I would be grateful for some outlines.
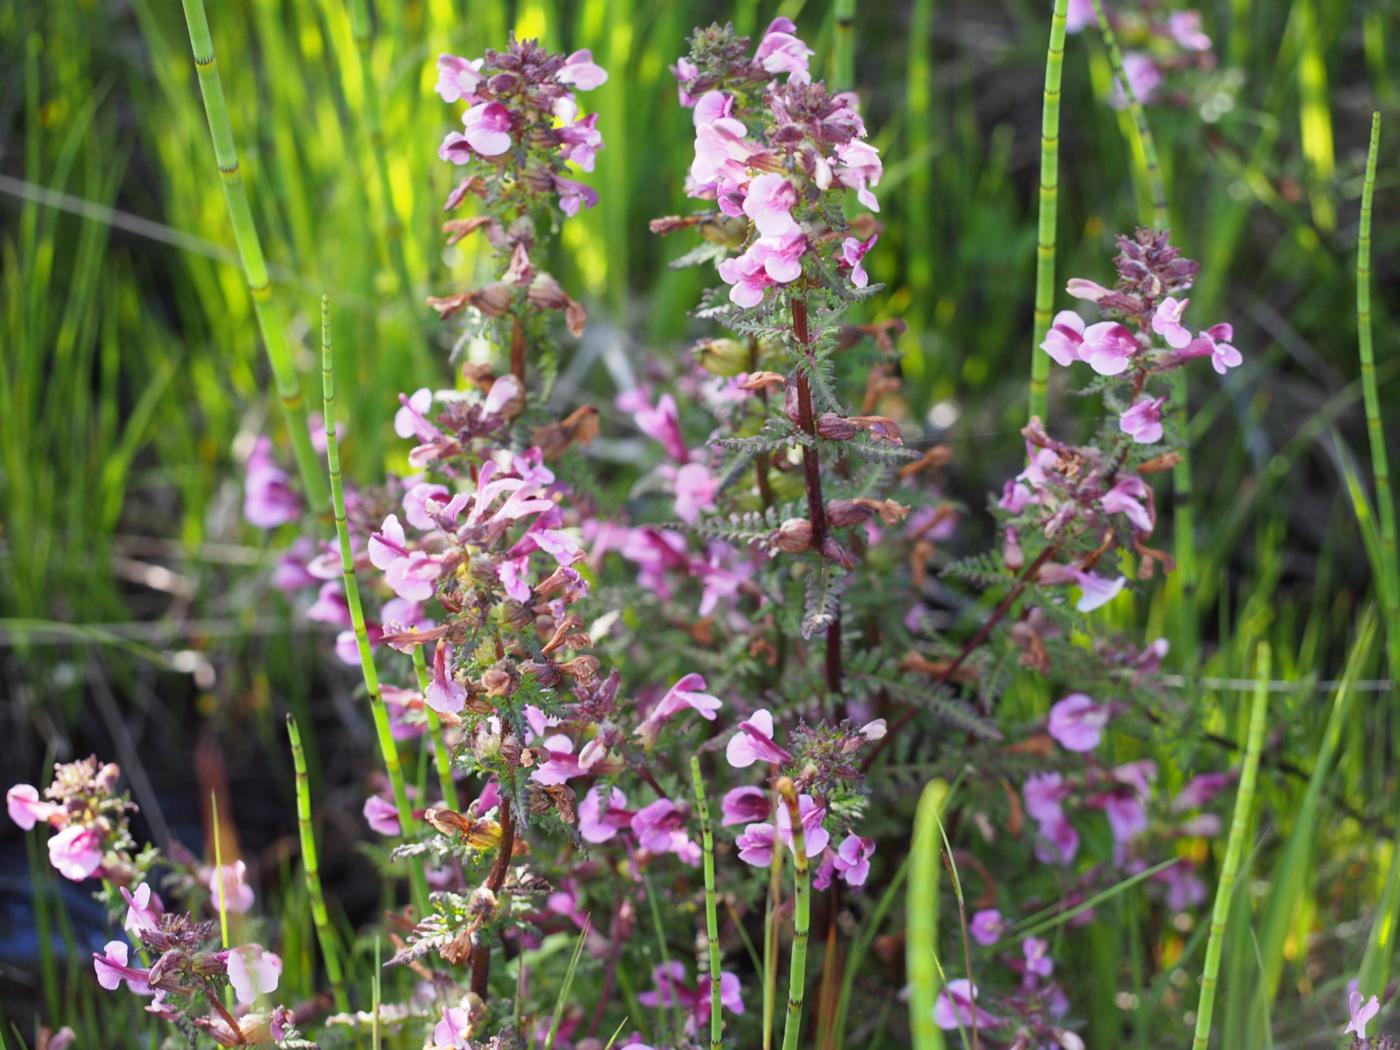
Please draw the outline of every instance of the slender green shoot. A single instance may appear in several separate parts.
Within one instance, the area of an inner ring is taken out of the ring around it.
[[[1140,151],[1150,209],[1150,221],[1154,228],[1165,230],[1170,223],[1164,185],[1154,139],[1141,102],[1137,97],[1125,71],[1122,51],[1101,0],[1093,0],[1098,25],[1106,47],[1114,77],[1124,95],[1129,115],[1137,133],[1137,146]]]
[[[343,1013],[349,1009],[338,946],[327,910],[320,877],[317,846],[311,819],[311,803],[309,777],[298,724],[294,716],[288,713],[286,721],[294,768],[297,816],[305,879],[317,938],[320,945],[337,1010]]]
[[[272,292],[272,285],[241,173],[228,109],[203,0],[182,0],[197,74],[218,168],[241,262],[272,373],[289,428],[292,448],[307,499],[312,507],[325,506],[326,487],[310,437],[307,410],[293,356],[287,340],[285,320]]]
[[[798,798],[794,784],[790,778],[785,777],[778,781],[778,791],[790,817],[794,863],[795,902],[794,907],[794,933],[790,957],[789,988],[782,1046],[783,1050],[794,1050],[798,1047],[803,1007],[807,950],[810,925],[810,872]],[[780,849],[775,845],[775,853]]]
[[[322,355],[323,403],[332,508],[341,557],[343,587],[352,622],[363,680],[368,696],[377,739],[391,786],[403,834],[409,836],[416,825],[408,798],[402,769],[368,638],[363,608],[354,569],[354,562],[346,514],[337,437],[335,433],[335,394],[329,296],[322,296]],[[427,914],[428,892],[421,857],[411,857],[410,878],[415,904],[420,914]]]
[[[1029,393],[1029,416],[1045,419],[1047,415],[1049,357],[1039,348],[1050,328],[1055,294],[1056,237],[1059,169],[1061,86],[1066,29],[1067,0],[1055,0],[1048,45],[1043,96],[1034,320],[1032,346],[1032,366]]]
[[[907,121],[905,128],[906,155],[909,160],[908,189],[905,199],[908,232],[905,264],[910,301],[906,316],[910,326],[905,336],[909,350],[904,356],[903,368],[911,383],[917,383],[928,369],[923,342],[917,333],[924,332],[933,313],[934,263],[936,252],[930,236],[934,226],[931,214],[933,175],[932,53],[934,0],[913,0],[910,14],[905,102]]]
[[[544,1044],[544,1050],[552,1050],[564,1012],[569,1000],[569,996],[581,956],[589,934],[591,922],[586,916],[558,994],[551,1020]]]
[[[1271,671],[1271,651],[1268,642],[1260,642],[1256,655],[1255,684],[1245,753],[1222,871],[1215,896],[1203,970],[1192,1046],[1193,1050],[1206,1050],[1209,1042],[1226,926],[1229,917],[1246,836],[1250,824],[1266,721]]]
[[[691,769],[702,836],[706,923],[711,985],[710,1037],[711,1050],[721,1050],[724,1025],[721,1006],[722,972],[718,922],[713,832],[705,787],[698,756],[692,755]]]
[[[1400,561],[1397,557],[1397,526],[1374,355],[1370,287],[1371,237],[1374,189],[1380,138],[1380,113],[1373,112],[1369,146],[1362,192],[1356,267],[1357,339],[1381,540],[1381,571],[1378,584],[1383,611],[1388,672],[1392,678],[1400,677]]]
[[[381,1036],[380,1013],[382,996],[381,979],[381,946],[380,939],[376,935],[374,945],[374,953],[375,961],[374,972],[371,984],[372,1002],[372,1017],[371,1026],[372,1050],[381,1050]]]
[[[670,957],[665,935],[665,929],[662,919],[659,904],[648,874],[643,873],[643,883],[650,910],[656,942],[663,972],[669,972]],[[667,997],[670,1001],[672,1020],[678,1032],[681,1028],[682,1020],[678,999],[674,994]]]
[[[424,709],[433,744],[435,766],[443,802],[453,811],[460,811],[460,801],[452,771],[452,755],[446,743],[441,721],[436,712],[425,704]],[[419,691],[425,696],[430,680],[423,645],[413,647],[412,658]]]
[[[910,1031],[914,1050],[944,1050],[945,1042],[942,1032],[934,1023],[934,1013],[941,984],[936,966],[938,940],[939,884],[941,875],[940,844],[941,814],[951,796],[947,781],[935,778],[924,787],[917,807],[911,852],[911,863],[907,904],[906,971],[909,984]]]
[[[611,1050],[616,1044],[629,1019],[626,1015],[616,1029],[603,1050]]]
[[[855,0],[834,0],[833,9],[834,36],[831,60],[831,86],[833,91],[840,92],[853,90],[855,86]]]
[[[214,850],[217,892],[217,905],[220,923],[221,947],[226,950],[230,947],[230,941],[225,882],[223,870],[219,813],[216,793],[211,791],[210,796],[212,833]]]

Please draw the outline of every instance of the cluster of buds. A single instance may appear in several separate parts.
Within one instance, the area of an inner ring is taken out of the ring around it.
[[[63,877],[79,882],[96,876],[123,885],[135,879],[141,862],[133,853],[135,846],[128,827],[129,816],[136,808],[125,794],[116,793],[121,771],[115,763],[100,764],[96,756],[55,766],[54,781],[41,793],[31,784],[18,784],[9,788],[6,795],[8,817],[25,831],[43,823],[56,830],[47,843],[50,863]]]

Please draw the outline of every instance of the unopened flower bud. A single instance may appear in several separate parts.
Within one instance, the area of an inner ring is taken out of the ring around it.
[[[828,521],[832,527],[840,528],[862,523],[874,515],[874,509],[866,505],[864,501],[849,499],[834,499],[826,502],[826,512]]]
[[[833,412],[824,412],[816,419],[816,431],[818,436],[830,440],[844,441],[853,438],[860,431],[860,427],[852,421]]]
[[[1003,561],[1006,567],[1013,571],[1018,571],[1024,567],[1025,561],[1024,554],[1019,544],[1016,529],[1007,528],[1003,545]]]
[[[551,661],[545,660],[541,661],[529,661],[522,666],[522,673],[531,676],[543,688],[547,689],[556,687],[562,679],[562,675],[558,666]]]
[[[784,521],[772,535],[770,542],[776,549],[789,553],[800,553],[810,548],[812,539],[812,525],[806,518],[791,518]]]
[[[502,624],[518,631],[524,630],[534,622],[534,613],[529,607],[522,603],[514,600],[506,600],[500,607],[500,616]]]
[[[784,385],[786,381],[784,376],[777,372],[764,370],[750,373],[739,385],[741,389],[752,391],[774,389]]]
[[[481,685],[488,696],[500,697],[513,695],[519,687],[520,673],[514,662],[508,659],[502,659],[482,674]]]
[[[499,748],[500,755],[511,765],[519,765],[523,748],[520,738],[513,733],[508,733],[501,740]]]

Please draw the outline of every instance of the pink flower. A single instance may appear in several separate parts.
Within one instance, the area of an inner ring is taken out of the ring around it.
[[[1367,1026],[1380,1010],[1379,998],[1373,994],[1368,1000],[1364,1000],[1359,990],[1354,989],[1349,992],[1348,1002],[1350,1014],[1350,1020],[1343,1034],[1353,1034],[1359,1039],[1365,1039]]]
[[[1242,364],[1242,355],[1231,343],[1233,336],[1233,326],[1225,322],[1210,327],[1200,334],[1183,352],[1184,357],[1210,356],[1213,369],[1220,375],[1226,374],[1229,370]]]
[[[277,989],[283,962],[280,957],[256,944],[249,944],[228,950],[226,961],[226,969],[238,1001],[246,1006],[254,1003],[260,995],[269,994]]]
[[[659,443],[672,458],[682,463],[689,461],[689,451],[681,433],[677,406],[673,396],[668,393],[662,395],[653,407],[650,403],[647,391],[640,388],[618,396],[615,403],[620,410],[631,413],[639,430]]]
[[[1216,796],[1227,788],[1233,780],[1233,775],[1229,773],[1211,773],[1199,775],[1188,782],[1172,801],[1170,807],[1173,812],[1180,812],[1206,805]]]
[[[840,265],[851,270],[851,280],[854,287],[863,288],[868,287],[869,277],[863,266],[863,258],[878,240],[878,234],[873,234],[864,243],[853,237],[843,239],[841,256],[839,261]]]
[[[626,809],[626,796],[620,789],[613,787],[609,790],[607,806],[603,802],[603,788],[595,785],[584,797],[578,808],[578,825],[580,836],[587,842],[599,844],[609,841],[615,837],[619,831],[629,827],[633,814]]]
[[[581,207],[592,208],[598,203],[598,194],[594,189],[583,183],[555,175],[553,179],[554,186],[559,195],[559,207],[569,217],[577,215]]]
[[[1079,352],[1080,359],[1088,363],[1095,372],[1102,375],[1111,376],[1120,374],[1128,369],[1131,357],[1140,349],[1138,342],[1126,327],[1116,322],[1100,322],[1085,328]]]
[[[1111,580],[1091,572],[1076,570],[1074,576],[1081,590],[1081,595],[1076,605],[1077,610],[1085,613],[1093,611],[1112,600],[1123,588],[1127,582],[1125,577],[1119,576]]]
[[[739,858],[750,866],[767,867],[771,865],[775,838],[773,825],[766,822],[748,824],[736,839],[736,845],[739,849]]]
[[[473,101],[482,79],[480,71],[484,63],[484,59],[469,60],[450,54],[440,54],[437,61],[438,77],[436,91],[444,101],[449,103],[461,100]]]
[[[1023,942],[1023,955],[1027,974],[1031,974],[1041,977],[1048,978],[1053,974],[1054,965],[1048,954],[1049,944],[1042,939],[1034,937],[1027,937]]]
[[[138,995],[151,995],[151,990],[148,983],[149,971],[129,966],[129,947],[126,942],[113,940],[106,944],[103,953],[93,953],[94,969],[100,986],[108,991],[116,990],[124,980],[130,991]]]
[[[63,813],[62,807],[41,800],[38,790],[30,784],[17,784],[8,789],[6,797],[8,815],[13,822],[22,829],[27,830],[32,829],[37,822],[47,822]]]
[[[766,709],[759,708],[746,720],[740,723],[739,731],[731,737],[726,748],[726,756],[730,765],[737,768],[746,768],[759,761],[778,764],[791,760],[791,754],[774,742],[774,725],[771,713]]]
[[[1066,16],[1066,31],[1070,33],[1076,33],[1096,23],[1096,15],[1093,0],[1068,0]]]
[[[878,201],[869,188],[879,185],[884,171],[877,148],[862,140],[854,139],[836,148],[836,154],[839,164],[836,174],[837,181],[848,188],[856,190],[858,199],[862,205],[876,212],[880,211]]]
[[[1023,790],[1027,813],[1037,821],[1039,836],[1036,847],[1036,854],[1043,862],[1068,864],[1076,854],[1079,842],[1077,833],[1064,815],[1062,802],[1069,790],[1058,772],[1030,775]]]
[[[1055,315],[1052,324],[1040,346],[1047,353],[1060,365],[1068,366],[1080,359],[1080,348],[1082,344],[1085,327],[1083,319],[1075,311],[1065,310]]]
[[[998,909],[986,909],[975,912],[969,924],[969,933],[979,945],[988,946],[998,941],[1007,928],[1007,924]]]
[[[1182,349],[1192,341],[1192,333],[1180,323],[1185,309],[1189,304],[1189,299],[1179,300],[1168,295],[1157,307],[1154,313],[1151,324],[1153,331],[1162,336],[1169,345],[1175,349]]]
[[[733,109],[733,98],[717,90],[710,90],[701,95],[695,104],[692,116],[694,126],[698,127],[703,124],[710,123],[716,120],[730,117]]]
[[[934,1022],[941,1029],[949,1031],[962,1027],[971,1028],[974,1024],[979,1028],[996,1027],[1002,1021],[974,1004],[978,994],[977,988],[965,979],[957,979],[947,983],[939,995],[934,1007]]]
[[[397,809],[394,804],[378,795],[371,795],[366,800],[362,809],[363,816],[371,830],[383,836],[396,837],[402,832]]]
[[[732,789],[723,796],[722,803],[722,826],[765,821],[770,814],[770,800],[768,794],[758,787],[744,786]]]
[[[409,549],[403,528],[396,515],[390,514],[384,519],[380,531],[371,534],[368,544],[368,552],[371,562],[385,573],[387,583],[399,597],[412,602],[425,601],[433,595],[435,582],[441,573],[441,562],[423,551]]]
[[[397,435],[405,439],[415,437],[422,441],[430,441],[439,436],[440,432],[426,419],[426,413],[432,408],[433,394],[429,388],[420,388],[410,396],[400,395],[401,407],[397,410],[394,421],[394,428]]]
[[[440,713],[455,713],[461,710],[465,704],[467,694],[464,686],[457,682],[450,672],[451,645],[444,641],[440,641],[435,645],[432,678],[423,696],[429,707]]]
[[[472,106],[463,114],[464,137],[471,149],[482,156],[491,157],[505,153],[511,147],[511,115],[504,105],[498,102],[484,102]]]
[[[1091,302],[1098,302],[1107,295],[1111,294],[1111,290],[1096,282],[1087,279],[1075,278],[1067,281],[1066,290],[1072,297]]]
[[[243,509],[245,519],[257,528],[271,529],[295,519],[301,511],[300,499],[290,485],[289,477],[273,460],[271,442],[266,436],[259,436],[245,464],[246,472]]]
[[[795,35],[795,26],[788,18],[779,17],[772,22],[762,38],[756,51],[754,61],[770,74],[789,74],[792,80],[800,83],[809,80],[808,59],[814,52]]]
[[[135,937],[139,936],[142,931],[153,931],[159,929],[160,919],[164,912],[162,901],[152,890],[149,884],[142,882],[133,893],[125,887],[121,887],[121,893],[128,906],[127,913],[124,920],[124,929]]]
[[[450,498],[450,491],[444,486],[439,484],[420,482],[409,488],[404,495],[402,502],[406,518],[409,524],[418,529],[428,531],[438,527],[435,515],[441,513]]]
[[[470,1050],[471,1044],[469,1038],[471,1027],[469,1010],[462,1007],[442,1007],[442,1019],[434,1026],[433,1041],[436,1048],[448,1047],[454,1050]]]
[[[1202,21],[1201,12],[1192,9],[1169,13],[1167,27],[1170,35],[1176,43],[1186,50],[1205,52],[1212,48],[1212,40],[1201,29]]]
[[[565,160],[571,161],[584,171],[590,172],[594,170],[596,152],[603,147],[602,136],[596,129],[598,115],[595,113],[582,120],[578,120],[559,129],[558,134],[561,145],[561,154]]]
[[[732,188],[742,187],[748,183],[748,161],[759,152],[759,148],[746,138],[747,129],[741,122],[731,117],[721,117],[696,126],[695,155],[690,170],[692,184],[692,196],[707,194],[713,196],[721,185]]]
[[[252,907],[255,895],[253,890],[246,882],[246,865],[241,859],[232,864],[217,868],[208,868],[205,877],[211,896],[212,907],[217,911],[222,905],[229,913],[244,914]]]
[[[591,50],[583,49],[571,53],[554,79],[561,83],[571,85],[581,90],[591,90],[605,83],[608,78],[608,73],[592,61]]]
[[[1136,475],[1125,475],[1103,496],[1101,502],[1104,512],[1108,514],[1122,513],[1137,531],[1145,533],[1151,532],[1155,524],[1155,512],[1151,490],[1143,479]]]
[[[1134,97],[1141,103],[1146,104],[1154,100],[1156,91],[1163,79],[1161,71],[1151,57],[1143,53],[1130,51],[1125,54],[1123,60],[1123,71]],[[1115,108],[1127,108],[1127,97],[1120,83],[1115,80],[1114,91],[1110,101]]]
[[[673,480],[675,496],[675,511],[679,519],[688,523],[696,521],[702,512],[715,509],[715,498],[719,485],[718,481],[703,464],[691,463],[677,469]]]
[[[706,1021],[711,1013],[712,983],[708,974],[702,977],[697,988],[693,990],[685,985],[685,967],[679,960],[656,966],[652,972],[656,990],[639,993],[638,1000],[644,1005],[655,1008],[684,1007],[691,1017],[691,1023]],[[724,970],[721,974],[720,995],[721,1008],[736,1014],[743,1014],[742,987],[736,975]],[[629,1044],[624,1049],[643,1044]]]
[[[1165,400],[1165,396],[1154,399],[1146,398],[1137,402],[1120,415],[1120,430],[1131,437],[1136,443],[1151,444],[1159,441],[1163,438],[1162,410]]]
[[[870,859],[874,854],[876,847],[874,840],[856,835],[848,835],[843,841],[838,849],[834,858],[835,869],[850,886],[863,886],[867,880],[870,868]]]
[[[792,185],[783,175],[776,173],[763,173],[753,179],[744,200],[743,211],[752,221],[762,237],[789,237],[802,232],[790,213],[797,202],[797,193]]]
[[[1200,904],[1206,899],[1207,891],[1206,886],[1187,863],[1177,863],[1159,872],[1154,876],[1154,880],[1164,883],[1167,887],[1166,902],[1168,908],[1173,912],[1186,910]]]
[[[809,794],[801,794],[798,798],[800,819],[803,831],[805,851],[809,859],[815,859],[823,853],[829,843],[829,834],[822,825],[827,811],[825,805],[819,804]],[[781,804],[777,807],[776,838],[790,849],[795,849],[790,810],[786,805]]]
[[[723,705],[720,699],[703,691],[706,687],[705,679],[697,673],[688,673],[675,683],[652,709],[638,727],[636,733],[649,746],[654,742],[661,728],[671,717],[688,707],[696,711],[707,721],[713,721],[717,710]]]
[[[1096,704],[1090,697],[1082,693],[1072,693],[1053,705],[1050,711],[1048,729],[1051,736],[1065,749],[1074,752],[1088,752],[1094,750],[1100,742],[1102,733],[1110,718],[1110,712],[1108,706]]]
[[[638,811],[631,818],[630,825],[641,847],[654,853],[674,853],[684,862],[693,866],[699,863],[701,852],[699,846],[690,840],[686,831],[684,815],[674,802],[666,798],[661,798]]]
[[[48,851],[51,864],[63,876],[73,881],[81,881],[92,875],[101,867],[103,854],[102,839],[98,831],[86,825],[70,824],[51,837],[48,842]]]
[[[716,267],[722,280],[731,285],[730,298],[735,304],[745,308],[757,306],[763,299],[767,289],[775,284],[791,282],[801,276],[801,258],[808,247],[804,236],[799,234],[786,238],[759,238],[740,256],[723,260]]]

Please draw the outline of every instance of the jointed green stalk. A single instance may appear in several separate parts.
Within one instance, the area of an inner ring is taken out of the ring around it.
[[[705,895],[706,925],[711,979],[710,1050],[718,1050],[722,1046],[723,1022],[721,1003],[721,952],[719,940],[713,835],[707,798],[698,756],[691,756],[691,769],[702,835]]]
[[[251,294],[258,325],[289,428],[292,448],[307,499],[312,507],[325,506],[326,484],[310,439],[306,405],[287,336],[283,315],[272,295],[271,282],[241,174],[226,100],[218,68],[203,0],[182,0],[196,69],[216,159],[244,273]]]
[[[1379,582],[1386,634],[1387,664],[1392,678],[1400,677],[1400,563],[1397,559],[1397,526],[1374,360],[1370,290],[1371,231],[1374,189],[1380,134],[1380,113],[1374,112],[1372,119],[1369,147],[1362,193],[1356,269],[1357,338],[1381,538],[1381,573]]]
[[[425,704],[424,710],[434,746],[434,757],[436,770],[443,801],[451,810],[460,811],[460,803],[451,767],[451,754],[446,744],[441,721],[436,713]],[[422,644],[414,647],[412,657],[419,691],[425,696],[430,680]]]
[[[1208,1045],[1226,925],[1232,902],[1246,835],[1250,823],[1266,720],[1271,670],[1271,652],[1267,642],[1261,642],[1257,652],[1255,672],[1255,685],[1245,753],[1223,867],[1215,897],[1198,1002],[1193,1050],[1205,1050]]]
[[[795,902],[794,909],[794,934],[791,951],[788,996],[782,1050],[796,1050],[799,1040],[804,997],[806,960],[810,923],[810,872],[798,798],[793,781],[785,776],[778,783],[778,791],[790,817],[794,863]],[[775,841],[775,854],[781,847]]]
[[[1177,450],[1180,458],[1173,468],[1175,577],[1181,584],[1181,601],[1176,605],[1177,623],[1176,647],[1186,666],[1194,665],[1197,642],[1196,594],[1197,564],[1194,524],[1192,467],[1189,434],[1189,390],[1185,370],[1177,369],[1171,374],[1171,411],[1182,440]],[[1135,129],[1142,159],[1141,175],[1146,181],[1147,197],[1150,202],[1150,224],[1154,229],[1167,230],[1170,222],[1164,183],[1154,139],[1143,108],[1125,72],[1122,52],[1101,0],[1094,0],[1096,16],[1108,53],[1114,76],[1122,91]]]
[[[1029,396],[1029,416],[1045,419],[1047,414],[1049,357],[1039,348],[1050,327],[1055,293],[1055,257],[1058,185],[1061,87],[1066,28],[1067,0],[1055,0],[1047,56],[1043,97],[1035,301],[1032,349],[1032,369]]]
[[[305,878],[314,925],[331,985],[336,1009],[342,1013],[349,1009],[338,949],[326,907],[319,871],[319,863],[316,842],[311,822],[311,804],[309,778],[298,725],[294,716],[289,713],[286,720],[294,767],[297,815]]]
[[[403,834],[407,836],[416,826],[408,799],[403,773],[368,638],[362,604],[354,571],[354,561],[346,515],[337,439],[335,431],[333,353],[331,338],[329,297],[322,296],[322,355],[323,401],[332,508],[340,551],[343,587],[352,622],[362,674],[368,696],[377,739],[391,786]],[[421,915],[427,911],[427,888],[421,858],[413,857],[410,861],[410,876],[415,904]]]

